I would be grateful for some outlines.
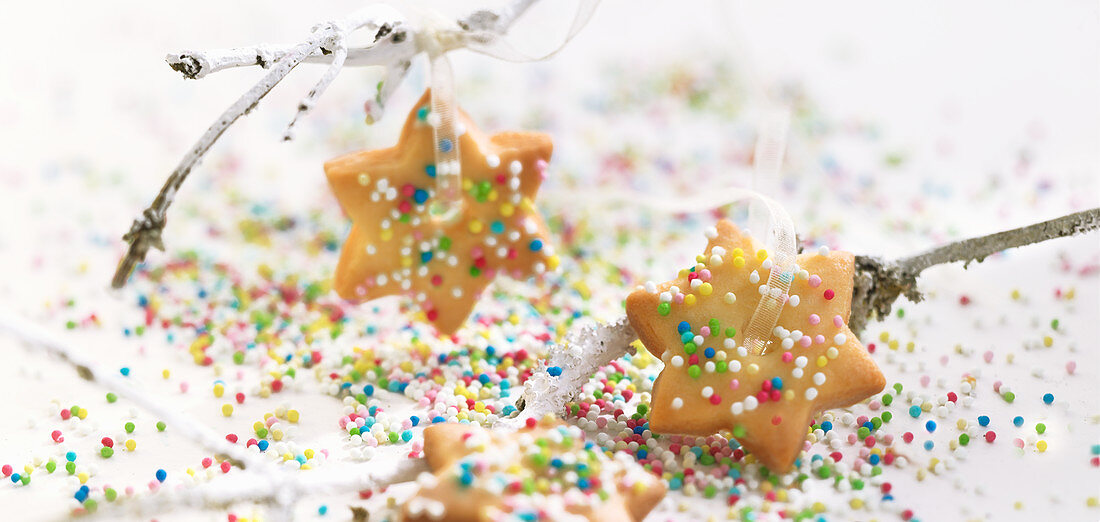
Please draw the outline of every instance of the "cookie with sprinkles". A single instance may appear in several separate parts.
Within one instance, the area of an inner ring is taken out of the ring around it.
[[[641,521],[665,495],[665,484],[624,455],[609,458],[598,445],[585,440],[583,431],[547,416],[538,422],[531,418],[521,429],[489,431],[474,425],[453,423],[433,425],[424,431],[424,456],[434,474],[423,473],[417,481],[420,488],[402,507],[402,519],[409,521],[433,520],[468,521],[497,520],[602,520]]]
[[[655,382],[649,423],[653,432],[707,435],[728,430],[750,454],[774,471],[787,471],[798,455],[814,415],[822,410],[848,406],[883,390],[885,379],[847,323],[852,300],[854,257],[851,253],[822,250],[798,255],[788,297],[762,356],[754,354],[745,346],[745,331],[762,294],[770,291],[767,285],[773,261],[757,240],[741,232],[731,221],[723,220],[707,231],[708,245],[692,267],[682,270],[676,279],[660,284],[649,282],[628,296],[626,307],[627,316],[645,347],[666,365]]]
[[[457,124],[462,176],[462,204],[456,218],[444,222],[428,212],[436,193],[436,169],[430,93],[426,91],[408,116],[396,147],[352,153],[325,162],[325,170],[330,186],[353,225],[345,244],[334,277],[334,288],[345,300],[364,301],[395,294],[411,295],[427,319],[443,334],[453,334],[470,314],[480,294],[498,273],[521,279],[556,268],[559,261],[548,238],[548,229],[533,203],[552,152],[551,138],[542,133],[505,132],[487,136],[477,129],[466,114],[458,110]]]

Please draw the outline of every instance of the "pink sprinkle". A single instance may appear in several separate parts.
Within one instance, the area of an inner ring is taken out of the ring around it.
[[[847,437],[847,440],[849,444],[855,444],[858,440],[858,436],[854,433],[849,433]]]
[[[992,362],[994,355],[995,354],[991,351],[986,351],[983,355],[983,359],[988,363]]]
[[[704,326],[700,328],[700,335],[703,337],[707,337],[711,335],[711,332],[709,326]]]
[[[835,315],[833,319],[833,323],[835,327],[839,328],[844,326],[844,322],[841,316],[839,315]]]
[[[871,411],[876,411],[880,409],[881,405],[881,403],[877,400],[872,400],[868,405],[869,409],[873,410]]]
[[[181,393],[187,393],[189,389],[189,383],[185,382],[180,382],[179,387]]]
[[[893,442],[894,436],[891,434],[887,434],[883,436],[883,442],[886,446],[890,446]]]
[[[733,379],[729,382],[729,386],[731,390],[736,390],[739,388],[740,384],[738,379]]]
[[[673,296],[673,302],[677,303],[678,304],[682,304],[684,300],[684,295],[680,293],[679,293]]]
[[[1070,361],[1066,363],[1066,370],[1068,374],[1072,375],[1075,373],[1076,367],[1077,365],[1075,361]]]
[[[132,496],[134,493],[134,488],[131,486],[127,486],[125,489],[125,494],[128,496]]]
[[[1022,448],[1026,445],[1025,444],[1024,440],[1020,438],[1015,438],[1014,441],[1014,445],[1018,448]]]
[[[998,380],[993,383],[993,388],[995,392],[999,393],[1002,383],[1002,381]]]
[[[805,335],[800,339],[799,344],[804,348],[811,346],[813,340],[812,339],[809,335]]]
[[[711,272],[707,269],[702,269],[699,273],[699,279],[700,279],[704,282],[709,282],[711,278]]]
[[[808,318],[808,322],[812,325],[816,325],[820,323],[820,317],[816,314],[811,314]]]
[[[816,275],[811,275],[808,280],[809,285],[814,288],[818,287],[821,283],[822,281],[821,279],[818,275],[814,274]]]
[[[825,342],[825,337],[820,334],[816,336],[815,335],[814,342],[817,344],[824,344]]]
[[[926,387],[929,385],[930,381],[930,376],[926,375],[922,375],[920,379],[920,382],[922,387]]]
[[[781,358],[784,363],[790,363],[793,359],[793,355],[791,352],[787,351],[782,354]]]

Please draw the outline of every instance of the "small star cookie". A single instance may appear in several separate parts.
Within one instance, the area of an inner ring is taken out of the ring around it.
[[[402,521],[443,520],[453,521],[514,520],[536,521],[574,519],[597,521],[641,521],[656,505],[665,493],[664,483],[642,468],[628,456],[609,457],[594,443],[585,441],[583,431],[547,416],[540,423],[530,419],[525,427],[515,431],[503,430],[490,431],[475,425],[454,423],[433,425],[424,431],[424,455],[434,474],[423,473],[418,480],[419,490],[402,508]]]
[[[463,207],[457,219],[443,224],[429,214],[436,187],[430,94],[426,91],[407,119],[396,147],[353,153],[325,162],[325,171],[334,194],[353,223],[334,277],[334,288],[343,299],[364,301],[395,294],[409,295],[441,333],[452,334],[464,323],[482,292],[499,272],[519,279],[556,268],[559,261],[548,238],[548,230],[533,203],[553,149],[549,136],[539,133],[507,132],[486,136],[473,126],[468,116],[460,110],[456,122],[461,159]]]
[[[886,384],[883,376],[855,334],[847,326],[853,290],[854,257],[851,253],[822,250],[798,255],[788,298],[763,355],[751,355],[742,338],[761,296],[770,290],[767,285],[773,262],[755,239],[744,234],[732,223],[724,219],[706,233],[710,243],[692,268],[681,271],[678,278],[658,285],[651,282],[629,295],[625,305],[629,320],[645,347],[666,365],[654,384],[649,425],[654,432],[705,436],[727,429],[754,457],[776,472],[789,470],[800,451],[813,416],[822,410],[848,406],[881,391]]]

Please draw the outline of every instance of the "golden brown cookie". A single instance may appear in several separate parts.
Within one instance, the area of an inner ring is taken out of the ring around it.
[[[529,421],[527,426],[516,431],[504,430],[490,431],[471,424],[438,424],[425,429],[424,454],[434,475],[423,475],[418,481],[420,489],[402,508],[402,519],[408,521],[446,520],[459,522],[509,519],[548,521],[568,519],[640,521],[652,510],[664,495],[665,485],[627,456],[609,457],[594,443],[586,442],[582,430],[548,417],[539,422]]]
[[[465,113],[457,111],[462,177],[463,208],[457,219],[445,224],[432,219],[428,210],[435,196],[434,138],[430,115],[430,93],[426,92],[408,116],[396,147],[353,153],[330,160],[324,168],[334,194],[353,223],[334,277],[334,289],[346,300],[365,301],[392,294],[408,294],[441,333],[450,334],[456,331],[470,314],[480,294],[498,273],[520,278],[556,268],[558,259],[548,238],[548,230],[533,203],[553,149],[549,136],[539,133],[504,132],[487,137],[476,128]]]
[[[628,317],[644,346],[666,365],[654,384],[649,427],[655,432],[704,436],[727,430],[757,459],[774,471],[787,471],[798,455],[814,414],[823,410],[851,405],[883,390],[885,379],[859,340],[847,326],[853,290],[854,257],[851,253],[822,250],[798,255],[788,298],[764,355],[751,355],[743,344],[743,334],[768,283],[772,262],[759,243],[725,219],[707,232],[708,245],[693,267],[681,271],[677,279],[657,285],[651,282],[629,295],[625,305]]]

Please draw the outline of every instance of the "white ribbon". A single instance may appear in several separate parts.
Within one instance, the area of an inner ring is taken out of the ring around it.
[[[466,49],[507,61],[524,62],[545,60],[559,52],[587,23],[600,0],[580,0],[569,31],[560,44],[549,52],[538,56],[529,55],[518,50],[502,34],[489,30],[466,30],[437,11],[422,7],[412,17],[419,25],[416,32],[418,43],[428,56],[430,63],[431,110],[430,122],[433,127],[434,151],[436,163],[436,192],[430,207],[430,213],[433,219],[443,223],[451,223],[461,215],[463,200],[461,192],[462,179],[458,132],[456,128],[457,111],[453,71],[446,53],[456,49]],[[506,12],[505,16],[515,16]]]

